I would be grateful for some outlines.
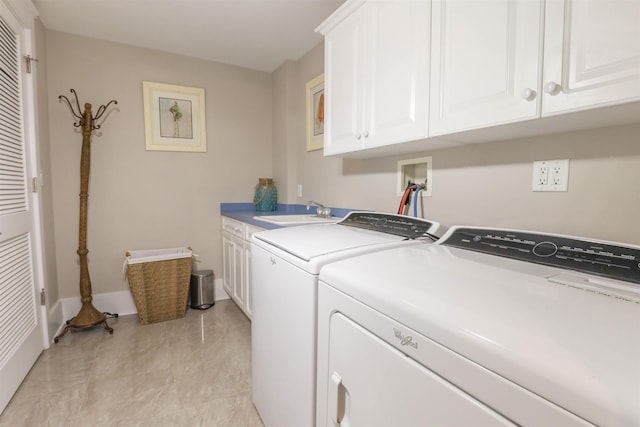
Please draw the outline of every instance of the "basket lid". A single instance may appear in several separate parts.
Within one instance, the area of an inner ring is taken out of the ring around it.
[[[181,258],[187,258],[192,257],[192,249],[185,247],[179,248],[156,249],[148,250],[135,250],[127,252],[127,264],[135,264],[139,263],[160,261]]]

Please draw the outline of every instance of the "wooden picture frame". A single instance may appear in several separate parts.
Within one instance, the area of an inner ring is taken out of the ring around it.
[[[151,151],[168,151],[207,152],[206,131],[205,95],[203,88],[199,88],[144,81],[143,86],[145,130],[146,150]]]
[[[306,129],[307,133],[306,144],[306,150],[311,151],[323,149],[324,143],[324,108],[325,104],[324,89],[324,74],[322,74],[306,83]]]

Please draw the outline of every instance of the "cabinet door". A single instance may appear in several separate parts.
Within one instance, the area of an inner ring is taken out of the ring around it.
[[[231,240],[231,236],[227,233],[223,233],[222,237],[223,253],[223,286],[228,295],[231,297],[233,296],[233,286],[234,264],[234,258],[233,243]]]
[[[457,387],[408,357],[339,313],[332,316],[330,328],[329,371],[331,376],[329,380],[327,425],[362,426],[372,427],[433,425],[438,426],[514,426],[509,421]]]
[[[537,117],[539,113],[539,81],[540,45],[542,26],[542,2],[535,0],[496,0],[488,1],[434,0],[432,9],[431,82],[429,134],[436,135],[506,123]]]
[[[244,299],[245,295],[244,288],[244,279],[245,275],[244,268],[244,248],[242,240],[230,234],[225,232],[222,237],[223,243],[223,286],[225,290],[241,309],[244,309]]]
[[[233,256],[233,280],[232,287],[233,293],[232,297],[239,307],[244,310],[245,287],[244,280],[245,276],[244,265],[244,248],[242,240],[235,238],[235,237],[231,239]]]
[[[244,267],[245,289],[244,308],[244,312],[250,320],[252,317],[252,299],[251,276],[251,249],[249,243],[246,243],[244,251]]]
[[[428,107],[430,16],[430,2],[426,0],[419,1],[385,2],[370,2],[363,6],[366,17],[366,72],[364,93],[365,121],[362,136],[365,148],[369,148],[427,137]]]
[[[243,309],[248,318],[252,319],[252,292],[251,269],[251,239],[253,234],[264,230],[265,229],[249,224],[245,224],[244,260],[244,286],[245,292]]]
[[[364,23],[362,7],[360,8],[329,32],[325,39],[325,113],[325,155],[335,154],[362,149],[363,105],[364,53]]]
[[[594,0],[572,1],[553,0],[547,2],[545,16],[544,85],[545,94],[543,98],[542,111],[543,116],[570,110],[576,110],[632,101],[640,99],[640,2],[625,0]]]

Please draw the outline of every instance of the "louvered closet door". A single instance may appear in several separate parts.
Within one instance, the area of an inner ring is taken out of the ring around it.
[[[1,0],[0,1],[0,284],[0,412],[4,409],[42,350],[43,342],[34,283],[34,259],[33,255],[34,219],[27,182],[28,152],[25,142],[22,84],[23,80],[21,58],[22,29]]]

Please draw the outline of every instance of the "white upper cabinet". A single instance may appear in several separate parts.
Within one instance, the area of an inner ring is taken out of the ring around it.
[[[356,150],[363,148],[362,139],[363,118],[364,110],[363,106],[364,76],[364,24],[363,9],[358,9],[325,37],[325,134],[324,148],[325,152],[338,153]]]
[[[395,154],[473,143],[640,122],[640,0],[348,0],[317,29],[325,36],[325,154],[346,157],[366,157]]]
[[[325,156],[378,147],[427,137],[428,103],[428,65],[430,13],[430,4],[428,0],[406,1],[395,1],[348,2],[318,28],[325,36]]]
[[[429,136],[436,136],[553,115],[640,100],[640,0],[484,0],[480,1],[458,0],[433,0],[431,58],[431,90]]]
[[[431,67],[431,89],[429,135],[440,135],[458,131],[478,128],[535,117],[539,115],[540,66],[541,48],[540,43],[543,26],[542,4],[535,0],[503,0],[481,1],[433,0],[432,16]]]
[[[633,101],[640,100],[640,1],[636,0],[547,0],[546,5],[545,23],[542,116]]]

